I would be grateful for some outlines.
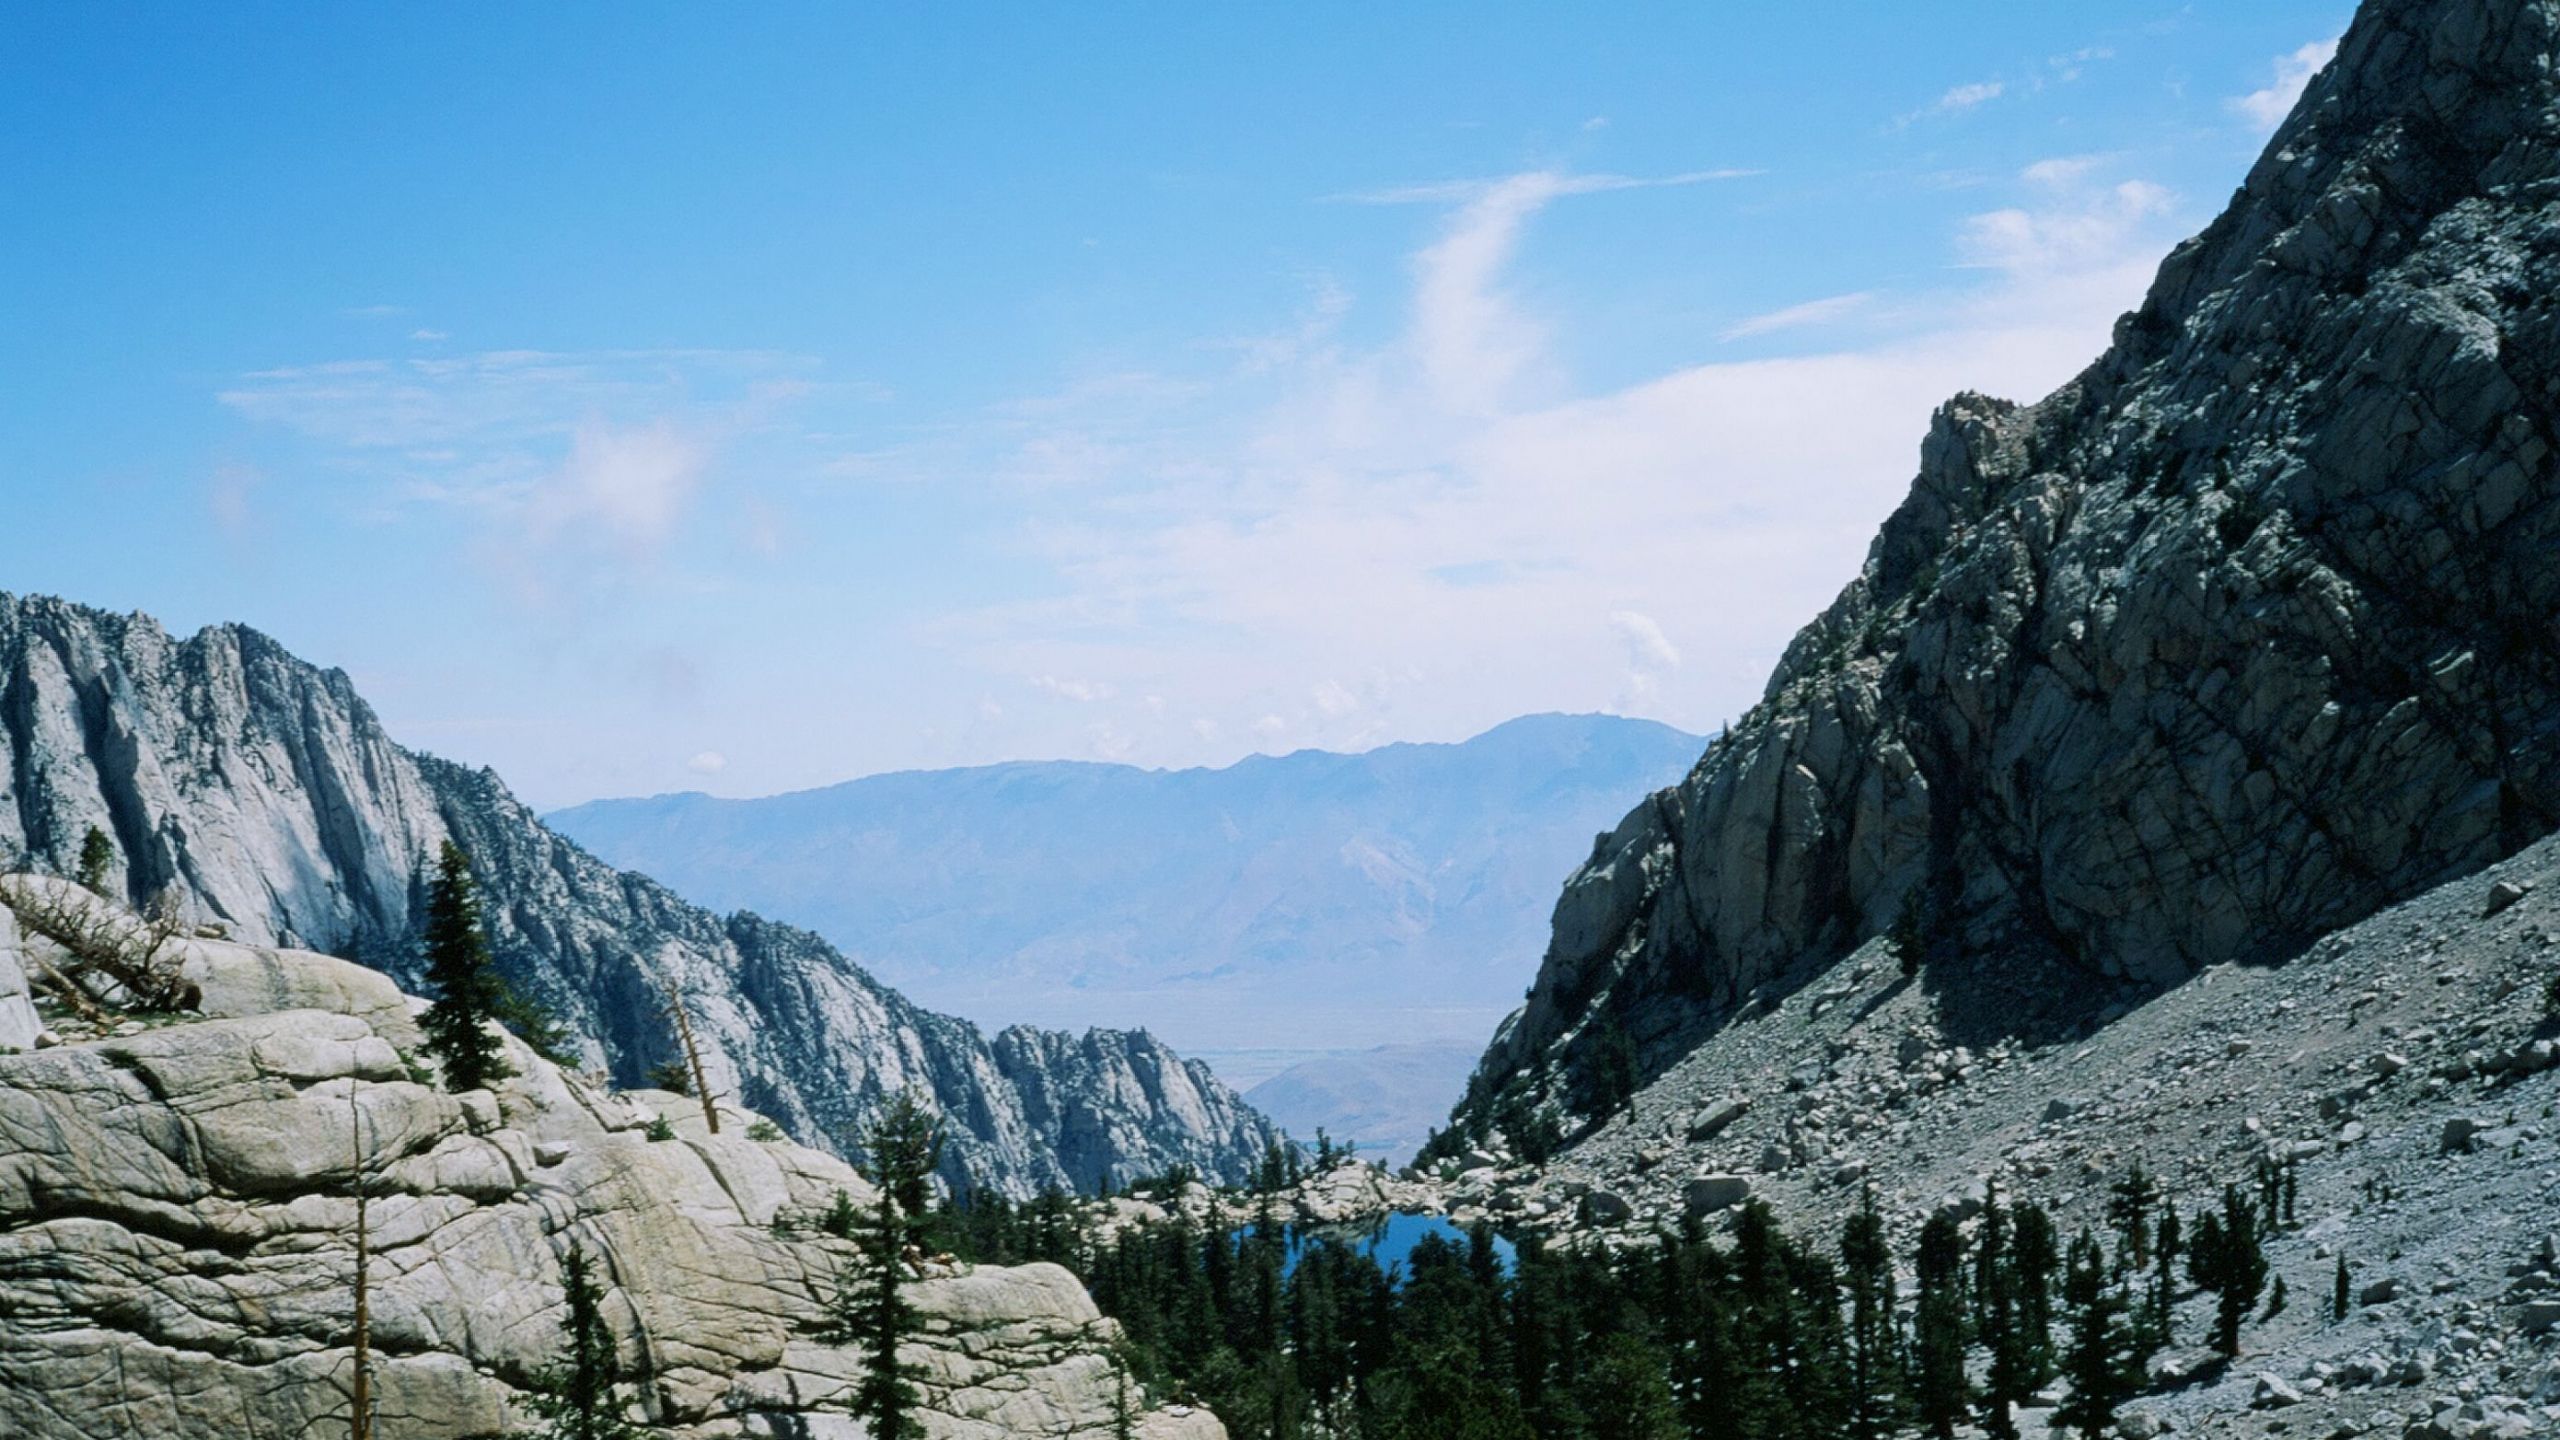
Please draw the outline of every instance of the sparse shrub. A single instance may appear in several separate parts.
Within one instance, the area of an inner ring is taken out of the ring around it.
[[[653,1117],[645,1132],[647,1139],[652,1142],[663,1142],[676,1139],[676,1133],[671,1123],[665,1115],[661,1114]]]
[[[688,1068],[681,1061],[671,1061],[652,1066],[647,1073],[647,1083],[650,1087],[668,1091],[679,1095],[690,1096],[692,1092],[692,1084]]]
[[[785,1137],[779,1126],[769,1119],[759,1118],[750,1125],[747,1132],[747,1138],[758,1143],[774,1143],[782,1141]]]

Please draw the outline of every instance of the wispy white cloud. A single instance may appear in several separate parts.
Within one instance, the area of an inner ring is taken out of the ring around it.
[[[1821,326],[1835,322],[1869,306],[1876,297],[1872,291],[1860,291],[1821,298],[1747,317],[1721,330],[1717,338],[1729,342],[1785,331]]]
[[[686,768],[693,773],[707,776],[716,775],[726,770],[729,762],[724,754],[715,750],[704,750],[697,753],[686,762]]]
[[[2044,209],[2010,208],[1969,217],[1960,235],[1959,252],[1965,265],[2029,274],[2081,271],[2123,253],[2129,238],[2174,208],[2174,196],[2162,186],[2143,180],[2127,180],[2066,204]]]
[[[1658,701],[1661,676],[1680,667],[1681,655],[1652,616],[1629,610],[1619,610],[1609,613],[1608,623],[1624,644],[1627,660],[1627,674],[1615,707],[1622,710],[1642,710]]]
[[[1034,687],[1053,695],[1079,703],[1088,704],[1109,700],[1118,693],[1116,687],[1104,682],[1042,674],[1032,678],[1031,683]]]
[[[1340,193],[1326,198],[1338,202],[1375,205],[1443,205],[1472,203],[1506,190],[1516,193],[1533,186],[1545,190],[1547,198],[1621,190],[1674,187],[1758,177],[1767,171],[1754,168],[1714,168],[1647,177],[1608,173],[1575,173],[1546,170],[1500,177],[1425,182]]]
[[[2114,158],[2105,154],[2080,154],[2053,157],[2031,163],[2020,171],[2020,178],[2030,184],[2049,189],[2067,188],[2082,183]]]
[[[217,397],[226,408],[311,451],[341,482],[334,502],[382,524],[428,515],[459,521],[473,537],[472,552],[516,599],[546,603],[621,586],[655,573],[713,480],[720,450],[765,430],[807,391],[812,361],[763,352],[669,351],[502,351],[395,359],[354,359],[276,368],[245,375]]]
[[[703,448],[667,421],[625,428],[592,422],[578,427],[566,462],[531,488],[526,511],[528,525],[540,538],[592,537],[642,553],[653,553],[672,537],[678,521],[701,482],[706,458]]]
[[[2268,86],[2234,98],[2229,105],[2260,131],[2274,131],[2291,111],[2312,79],[2334,57],[2339,42],[2335,37],[2308,43],[2272,61],[2273,79]]]
[[[236,463],[217,466],[208,484],[207,501],[216,526],[226,536],[236,541],[248,536],[255,526],[254,497],[263,477],[255,468]]]
[[[1278,360],[1190,374],[1195,383],[1045,408],[1037,418],[1052,448],[1112,450],[1074,497],[1026,486],[1014,545],[1057,583],[1057,593],[954,612],[930,626],[930,642],[997,674],[1074,676],[1114,694],[1091,702],[1149,755],[1215,758],[1221,743],[1353,745],[1380,734],[1457,733],[1529,707],[1619,707],[1705,727],[1749,702],[1785,636],[1853,573],[1874,525],[1906,489],[1930,408],[1964,387],[2031,398],[2071,375],[2103,347],[2113,318],[2133,303],[2170,238],[2167,192],[2138,181],[2095,185],[2094,169],[2032,189],[2030,204],[1977,217],[1942,241],[1964,267],[1896,299],[1893,334],[1798,357],[1692,365],[1603,391],[1578,386],[1555,332],[1570,322],[1521,298],[1520,238],[1569,189],[1545,171],[1452,191],[1439,231],[1415,252],[1403,326],[1382,344],[1354,345],[1328,318],[1319,340],[1275,346]],[[1324,303],[1333,318],[1370,303],[1333,293]],[[1169,698],[1161,716],[1134,702],[1142,694]]]
[[[2007,90],[2006,83],[1997,79],[1960,84],[1949,88],[1930,104],[1896,117],[1892,128],[1901,129],[1926,119],[1964,114],[2002,96]]]

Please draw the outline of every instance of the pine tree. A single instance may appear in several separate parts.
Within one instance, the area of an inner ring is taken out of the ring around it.
[[[2218,1221],[2209,1214],[2198,1224],[2193,1263],[2197,1283],[2217,1293],[2216,1347],[2226,1357],[2238,1357],[2240,1328],[2266,1285],[2269,1268],[2262,1249],[2259,1213],[2236,1187],[2226,1187],[2222,1214]]]
[[[876,1200],[854,1232],[858,1255],[841,1270],[826,1338],[859,1344],[864,1352],[862,1374],[848,1407],[877,1440],[912,1440],[923,1433],[914,1413],[921,1402],[913,1382],[918,1370],[899,1356],[899,1345],[916,1330],[916,1315],[903,1293],[908,1251],[932,1204],[931,1178],[940,1162],[944,1139],[921,1095],[909,1088],[890,1098],[865,1135],[869,1177],[877,1188]],[[838,1210],[853,1208],[839,1191]]]
[[[2150,1300],[2148,1322],[2143,1328],[2142,1342],[2147,1356],[2175,1343],[2173,1332],[2176,1264],[2182,1252],[2183,1239],[2179,1217],[2174,1206],[2163,1206],[2157,1229],[2154,1250],[2154,1279]]]
[[[871,1178],[891,1195],[906,1227],[911,1231],[923,1221],[932,1207],[932,1178],[942,1163],[946,1140],[925,1096],[911,1086],[892,1095],[873,1121],[865,1140]]]
[[[2051,1380],[2055,1371],[2053,1302],[2061,1257],[2051,1217],[2039,1206],[2030,1204],[2012,1212],[2013,1301],[2018,1315],[2012,1336],[2018,1352],[2019,1399]]]
[[[880,1440],[919,1440],[924,1431],[914,1415],[922,1400],[913,1382],[918,1368],[899,1357],[899,1346],[916,1329],[916,1315],[904,1295],[906,1222],[889,1188],[884,1185],[855,1237],[858,1255],[841,1268],[825,1338],[860,1345],[864,1352],[861,1374],[847,1408],[854,1417],[867,1421],[870,1434]]]
[[[2117,1235],[2116,1261],[2119,1273],[2144,1270],[2149,1266],[2151,1231],[2150,1213],[2160,1198],[2159,1188],[2137,1158],[2127,1175],[2112,1186],[2105,1212]]]
[[[519,1440],[639,1440],[646,1432],[625,1420],[615,1394],[621,1380],[616,1341],[602,1314],[603,1289],[593,1278],[591,1264],[581,1244],[574,1240],[562,1267],[566,1309],[561,1328],[561,1347],[556,1359],[533,1377],[528,1387],[528,1406],[547,1423]]]
[[[497,1016],[501,987],[494,971],[481,923],[475,885],[467,855],[449,840],[440,851],[437,875],[429,890],[425,936],[426,977],[438,996],[421,1017],[426,1050],[439,1059],[448,1091],[458,1093],[484,1087],[510,1073],[499,1038],[488,1027]]]
[[[1970,1409],[1972,1394],[1965,1366],[1964,1239],[1953,1213],[1941,1209],[1926,1222],[1919,1237],[1917,1257],[1918,1296],[1914,1322],[1915,1369],[1913,1398],[1923,1421],[1940,1440],[1952,1440],[1956,1425]]]
[[[1861,1440],[1879,1440],[1899,1423],[1903,1382],[1899,1337],[1895,1323],[1892,1257],[1882,1217],[1875,1208],[1872,1188],[1863,1194],[1860,1207],[1846,1220],[1839,1248],[1850,1306],[1848,1338],[1852,1432]]]
[[[2343,1321],[2349,1312],[2351,1280],[2349,1266],[2342,1251],[2336,1261],[2332,1303],[2332,1320]]]
[[[117,851],[109,836],[97,826],[91,824],[85,832],[77,861],[76,880],[82,887],[102,896],[108,895],[108,884],[117,859]]]
[[[2087,1440],[2098,1440],[2114,1422],[2116,1408],[2135,1392],[2140,1363],[2135,1342],[2124,1319],[2129,1304],[2121,1291],[2110,1283],[2098,1243],[2084,1232],[2073,1242],[2064,1281],[2065,1298],[2071,1309],[2071,1338],[2063,1369],[2071,1383],[2071,1394],[2053,1418],[2057,1427],[2077,1428]]]
[[[1976,1326],[1978,1339],[1989,1354],[1989,1366],[1980,1400],[1982,1428],[1999,1440],[2019,1440],[2012,1404],[2032,1391],[2027,1375],[2028,1363],[2016,1290],[2017,1274],[2007,1240],[2008,1216],[1999,1203],[1995,1184],[1986,1185],[1986,1200],[1976,1248]]]

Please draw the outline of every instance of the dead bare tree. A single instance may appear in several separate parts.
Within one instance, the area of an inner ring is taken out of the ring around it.
[[[194,1008],[201,996],[183,974],[184,947],[176,943],[193,931],[174,886],[161,889],[139,914],[64,882],[15,875],[0,883],[0,897],[24,929],[49,942],[62,954],[59,966],[37,957],[39,971],[89,1019],[98,1019],[98,1006],[165,1012]]]
[[[667,1008],[676,1025],[678,1036],[693,1078],[693,1089],[701,1104],[709,1133],[716,1136],[720,1129],[715,1103],[689,1022],[689,1018],[680,992],[670,979],[666,984]]]
[[[365,1170],[365,1154],[361,1133],[361,1111],[351,1090],[350,1097],[354,1166],[355,1218],[355,1261],[353,1362],[351,1440],[372,1440],[369,1339],[369,1260],[368,1197]]]

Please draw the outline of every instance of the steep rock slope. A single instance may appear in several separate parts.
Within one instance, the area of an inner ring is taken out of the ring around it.
[[[561,1258],[575,1242],[594,1258],[622,1358],[655,1433],[690,1438],[862,1434],[841,1412],[862,1357],[812,1334],[853,1248],[809,1228],[839,1192],[867,1203],[867,1183],[833,1156],[747,1135],[753,1115],[732,1109],[712,1137],[695,1102],[661,1092],[608,1093],[510,1045],[516,1075],[491,1090],[452,1095],[410,1078],[419,1037],[409,1001],[381,974],[318,954],[197,941],[187,962],[205,997],[201,1014],[0,1058],[0,1432],[25,1440],[328,1433],[351,1413],[356,1194],[367,1196],[374,1399],[383,1433],[427,1439],[494,1435],[531,1422],[519,1388],[558,1351]],[[931,1266],[910,1291],[923,1323],[901,1355],[919,1368],[932,1440],[1121,1434],[1122,1386],[1109,1350],[1117,1331],[1064,1269]],[[1153,1440],[1218,1440],[1225,1432],[1205,1411],[1128,1416]],[[22,971],[16,926],[0,907],[0,988]],[[648,1138],[661,1115],[675,1136]]]
[[[739,801],[692,794],[596,802],[546,816],[547,823],[613,864],[648,874],[705,904],[741,907],[817,930],[918,1001],[993,1025],[1037,1012],[1082,1025],[1139,1015],[1185,1049],[1360,1047],[1422,1039],[1480,1044],[1489,1026],[1519,1001],[1557,884],[1629,800],[1678,779],[1695,759],[1701,739],[1653,722],[1603,715],[1531,715],[1456,744],[1393,744],[1353,755],[1314,751],[1249,758],[1226,768],[1161,771],[1079,762],[1035,762],[881,775],[805,792]]]
[[[1687,780],[1636,807],[1566,886],[1534,994],[1488,1050],[1466,1108],[1479,1121],[1510,1091],[1604,1098],[1672,1059],[1752,996],[1778,994],[1900,918],[1931,957],[1930,986],[1961,992],[1967,966],[1991,949],[2036,956],[2054,994],[2086,993],[2100,976],[2163,984],[2234,957],[2271,957],[2560,826],[2560,486],[2552,462],[2560,356],[2560,133],[2550,0],[2371,0],[2219,220],[2173,253],[2107,353],[2071,384],[2032,407],[1962,395],[1935,417],[1912,492],[1884,526],[1859,577],[1791,646],[1759,706],[1707,751]]]
[[[1275,1132],[1208,1072],[1138,1031],[1065,1036],[1019,1027],[988,1041],[971,1024],[917,1008],[811,934],[744,914],[715,917],[644,878],[618,872],[546,829],[493,775],[404,750],[390,740],[342,672],[312,668],[257,632],[233,625],[175,641],[147,617],[116,617],[57,600],[0,596],[0,857],[14,849],[66,867],[91,823],[115,837],[132,897],[176,885],[198,911],[247,941],[332,949],[415,984],[414,920],[424,872],[447,837],[473,854],[500,965],[584,1034],[588,1058],[628,1084],[677,1055],[665,997],[682,994],[717,1090],[770,1115],[807,1142],[841,1148],[887,1094],[923,1086],[956,1127],[948,1173],[1022,1195],[1049,1184],[1082,1190],[1187,1163],[1211,1175],[1241,1178]]]
[[[1908,1257],[1921,1223],[1941,1206],[1977,1211],[1988,1180],[2011,1202],[2047,1206],[2063,1233],[2108,1233],[2111,1189],[2138,1162],[2191,1219],[2268,1159],[2291,1167],[2296,1221],[2271,1237],[2267,1257],[2292,1301],[2277,1313],[2251,1312],[2238,1363],[2219,1365],[2208,1351],[2214,1296],[2199,1290],[2181,1299],[2166,1362],[2137,1406],[2188,1435],[2503,1437],[2560,1433],[2560,1182],[2560,1024],[2546,994],[2560,967],[2560,836],[2329,934],[2282,965],[2216,964],[2163,994],[2128,985],[2058,1045],[1955,1031],[1937,999],[1903,978],[1883,942],[1865,945],[1829,976],[1727,1025],[1685,1055],[1557,1163],[1479,1167],[1443,1189],[1455,1215],[1556,1230],[1598,1213],[1630,1234],[1670,1228],[1756,1195],[1807,1237],[1826,1243],[1870,1194]],[[1999,1005],[2027,1005],[2051,977],[2025,962],[1976,978]],[[2331,1299],[2340,1259],[2351,1276],[2346,1314]],[[2023,1434],[2044,1435],[2050,1410],[2021,1416]]]

